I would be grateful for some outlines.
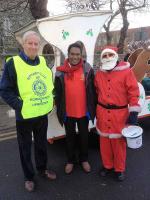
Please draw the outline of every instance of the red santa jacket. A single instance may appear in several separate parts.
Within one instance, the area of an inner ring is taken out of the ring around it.
[[[133,72],[130,68],[130,64],[127,62],[120,62],[113,70],[109,71],[99,70],[97,73],[95,77],[95,83],[96,89],[98,96],[98,101],[99,103],[107,106],[108,105],[114,105],[119,107],[122,106],[125,108],[117,109],[107,109],[102,106],[98,104],[97,107],[96,113],[97,119],[97,124],[96,122],[97,129],[100,134],[100,135],[112,138],[117,138],[121,137],[121,131],[125,126],[127,118],[128,118],[129,112],[133,111],[140,112],[141,109],[139,103],[138,105],[139,95],[139,90],[137,82]]]

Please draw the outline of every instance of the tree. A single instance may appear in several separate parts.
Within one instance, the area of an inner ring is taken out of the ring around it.
[[[48,17],[49,15],[49,11],[48,13],[47,6],[48,0],[27,0],[29,1],[30,9],[34,18],[37,19],[43,18],[44,17]]]
[[[14,34],[15,30],[21,28],[26,23],[28,23],[33,20],[48,16],[47,5],[47,1],[49,0],[14,0],[16,1],[8,0],[0,0],[0,30],[1,28],[0,35],[0,55],[5,54],[9,52],[14,52],[18,45]]]
[[[17,10],[18,9],[22,8],[20,9],[24,10],[28,5],[29,1],[27,0],[17,0],[15,1],[5,0],[5,4],[3,1],[4,0],[0,0],[1,8],[0,7],[0,12],[4,13],[5,12],[13,12],[14,10],[14,14]]]
[[[49,16],[49,12],[47,10],[47,4],[48,0],[41,0],[43,1],[35,0],[14,0],[16,1],[5,0],[5,3],[3,3],[3,0],[0,0],[1,7],[0,10],[1,13],[6,12],[11,12],[15,14],[21,14],[27,7],[29,7],[34,18],[37,19]],[[21,13],[20,12],[21,10]]]
[[[123,24],[123,25],[120,31],[120,36],[118,44],[119,49],[119,53],[123,53],[125,39],[126,39],[128,27],[129,27],[128,14],[131,11],[137,10],[139,11],[145,7],[146,7],[146,6],[148,2],[147,0],[117,0],[118,4],[118,9],[119,7],[118,11],[120,12],[122,18]]]
[[[35,0],[17,0],[13,1],[9,0],[0,0],[1,7],[0,8],[0,26],[1,30],[0,35],[0,40],[2,41],[1,37],[2,38],[3,38],[5,34],[10,36],[11,35],[15,40],[14,32],[15,28],[16,28],[12,22],[11,21],[13,20],[11,20],[15,15],[15,17],[19,15],[20,16],[22,16],[24,12],[29,11],[30,9],[32,16],[31,14],[31,18],[34,17],[34,19],[38,19],[43,17],[47,17],[49,14],[49,12],[47,10],[47,1],[49,0],[41,0],[43,1]],[[18,22],[18,24],[17,28],[20,28],[19,25],[21,26],[22,22]],[[26,20],[27,22],[32,19],[28,18],[30,19]]]
[[[106,24],[105,22],[104,28],[106,32],[107,43],[108,45],[111,44],[112,40],[111,29],[112,22],[113,23],[117,16],[121,16],[122,22],[122,27],[120,31],[120,37],[118,43],[119,53],[123,53],[124,45],[127,34],[127,31],[129,26],[128,13],[131,11],[139,11],[146,7],[148,5],[148,1],[150,0],[100,0],[102,1],[96,0],[84,0],[80,1],[76,0],[66,0],[67,4],[67,9],[70,8],[70,12],[75,11],[73,12],[80,10],[97,10],[109,8],[113,13],[107,22]]]
[[[85,10],[83,11],[94,10],[98,10],[108,2],[110,0],[101,0],[103,1],[95,0],[66,0],[67,4],[66,7],[69,12],[74,12],[81,11]]]

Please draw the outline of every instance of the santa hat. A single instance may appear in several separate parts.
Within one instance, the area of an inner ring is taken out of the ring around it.
[[[118,48],[116,47],[110,46],[106,46],[101,53],[101,60],[103,56],[105,53],[112,53],[116,56],[118,57],[118,52],[117,54]]]

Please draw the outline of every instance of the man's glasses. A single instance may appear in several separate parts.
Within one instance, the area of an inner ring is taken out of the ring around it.
[[[114,57],[113,56],[115,55],[112,53],[107,53],[103,55],[102,58]]]

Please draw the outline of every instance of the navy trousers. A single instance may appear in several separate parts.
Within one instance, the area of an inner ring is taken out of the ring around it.
[[[17,137],[19,147],[19,151],[20,155],[21,163],[24,174],[25,180],[33,180],[34,176],[34,170],[32,161],[31,156],[32,136],[32,132],[33,133],[34,143],[34,153],[35,159],[36,169],[40,172],[44,171],[47,167],[47,134],[48,120],[47,116],[44,116],[36,118],[33,119],[20,121],[16,121]]]

